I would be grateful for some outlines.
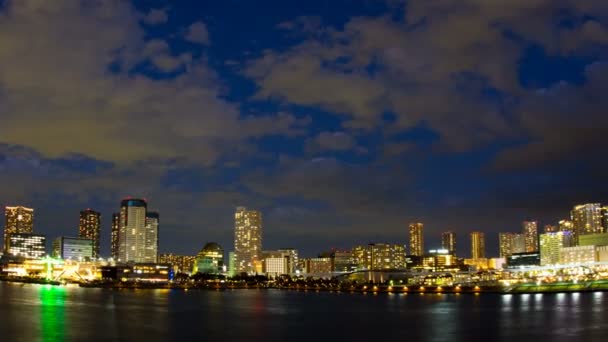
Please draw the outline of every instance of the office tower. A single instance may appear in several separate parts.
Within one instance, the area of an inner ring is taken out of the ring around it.
[[[118,260],[119,256],[119,246],[120,218],[120,214],[118,213],[113,213],[112,215],[111,232],[111,255],[112,259],[117,260]]]
[[[9,236],[9,247],[8,254],[22,257],[35,259],[44,257],[46,253],[45,247],[46,241],[46,237],[43,235],[32,234],[22,233],[11,233]]]
[[[139,199],[127,198],[122,201],[119,220],[118,249],[118,261],[124,263],[132,262],[139,263],[155,263],[157,260],[158,242],[158,234],[159,218],[158,213],[152,212],[147,213],[147,204],[145,200]]]
[[[451,231],[446,231],[448,232],[443,232],[441,236],[442,240],[442,249],[446,250],[451,254],[455,255],[456,253],[455,247],[456,243],[455,233]]]
[[[197,255],[195,259],[193,273],[219,274],[223,272],[224,260],[224,252],[222,247],[218,244],[214,242],[210,242],[205,245]]]
[[[95,244],[94,240],[82,238],[62,237],[58,237],[53,243],[53,257],[69,260],[82,261],[88,261],[94,258],[95,248]]]
[[[499,233],[499,254],[501,258],[505,258],[510,255],[513,254],[513,243],[514,235],[516,234],[509,232],[502,232],[504,233]]]
[[[480,259],[485,258],[485,237],[483,232],[482,232],[475,231],[470,233],[471,243],[471,258],[474,259]]]
[[[5,209],[5,223],[3,249],[6,253],[10,250],[10,240],[9,238],[10,234],[18,233],[31,234],[33,233],[33,226],[34,210],[32,209],[21,206],[7,207]]]
[[[155,263],[158,259],[159,235],[159,214],[156,212],[147,212],[146,215],[145,242],[145,250],[144,254],[145,262],[151,262]]]
[[[573,242],[572,232],[568,231],[562,232],[555,232],[545,233],[540,235],[540,261],[541,265],[552,265],[560,263],[560,255],[562,248],[567,247],[571,247]]]
[[[235,238],[234,243],[235,251],[235,270],[237,274],[245,272],[250,274],[254,273],[261,272],[262,232],[262,214],[258,211],[252,210],[248,210],[244,207],[237,207],[235,215]]]
[[[420,256],[424,255],[424,246],[423,223],[411,223],[409,226],[409,231],[410,251],[410,255]]]
[[[358,270],[372,270],[395,269],[400,269],[405,268],[405,247],[401,245],[382,243],[371,243],[367,245],[355,246],[352,251],[353,258]]]
[[[524,221],[522,225],[522,232],[524,236],[525,242],[525,252],[534,252],[538,251],[538,223],[535,221]]]
[[[93,258],[99,258],[100,254],[100,226],[101,222],[99,213],[90,209],[85,209],[87,210],[80,211],[79,230],[79,237],[83,239],[88,239],[93,241]]]
[[[580,235],[606,232],[605,231],[602,225],[602,206],[598,203],[587,203],[589,204],[576,205],[571,211],[571,217],[575,242],[578,245],[578,238]]]

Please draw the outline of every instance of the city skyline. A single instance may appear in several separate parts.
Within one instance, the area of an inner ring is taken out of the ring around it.
[[[103,230],[108,230],[116,199],[131,195],[153,199],[171,233],[162,236],[166,249],[182,253],[196,251],[200,240],[217,241],[225,246],[232,241],[232,211],[243,204],[264,212],[268,245],[283,246],[297,240],[306,253],[313,253],[319,242],[338,249],[367,241],[402,241],[404,224],[424,222],[427,247],[440,246],[440,232],[454,230],[460,246],[468,246],[467,233],[482,229],[488,236],[488,253],[497,254],[497,247],[489,238],[502,231],[519,231],[523,219],[553,224],[577,203],[600,203],[608,198],[608,185],[603,180],[608,164],[601,155],[608,145],[601,137],[608,126],[606,88],[608,65],[604,0],[537,1],[526,7],[519,1],[470,1],[461,9],[446,2],[376,0],[356,2],[311,0],[297,3],[263,0],[263,4],[239,1],[98,1],[89,7],[87,0],[3,0],[1,7],[0,46],[0,205],[19,203],[38,209],[36,223],[53,237],[74,226],[74,208],[92,208],[103,214]],[[101,244],[108,246],[110,237],[103,233]]]

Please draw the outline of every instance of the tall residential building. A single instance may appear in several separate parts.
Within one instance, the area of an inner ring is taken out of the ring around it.
[[[515,234],[510,232],[502,232],[504,233],[499,233],[499,255],[501,258],[505,258],[510,255],[513,254],[513,239]]]
[[[27,258],[41,258],[45,256],[46,252],[46,237],[42,235],[23,233],[11,233],[9,236],[9,247],[8,254],[15,256],[19,256]]]
[[[79,238],[93,240],[93,258],[99,258],[100,254],[100,226],[101,222],[100,218],[101,214],[100,213],[90,209],[85,209],[87,210],[80,211],[79,230]]]
[[[541,265],[552,265],[560,263],[560,255],[562,248],[567,247],[571,247],[573,242],[573,236],[572,232],[568,231],[562,232],[555,232],[545,233],[540,235],[540,261]]]
[[[443,249],[447,250],[450,254],[455,255],[456,253],[456,240],[455,233],[451,231],[446,231],[448,232],[443,232],[441,236],[442,242],[442,249]]]
[[[234,243],[235,251],[235,270],[237,274],[242,273],[256,273],[261,271],[262,233],[262,214],[258,211],[252,210],[248,210],[244,207],[237,207],[235,215],[235,238]]]
[[[405,268],[405,247],[401,245],[382,243],[372,243],[365,246],[357,246],[353,248],[352,253],[353,257],[358,269],[372,270],[393,269],[400,269]]]
[[[526,251],[525,235],[523,234],[513,234],[512,253],[513,254],[521,253],[525,253]]]
[[[571,211],[571,217],[573,228],[575,243],[578,244],[578,236],[588,234],[601,233],[605,231],[602,225],[602,206],[598,203],[587,203],[589,204],[576,205]]]
[[[9,236],[16,233],[31,234],[33,233],[33,226],[34,210],[32,209],[21,206],[7,207],[5,209],[5,218],[3,250],[8,253],[10,249],[10,241]]]
[[[118,213],[113,213],[112,215],[111,232],[111,256],[114,260],[118,260],[119,256],[119,243],[120,221],[120,214]]]
[[[471,243],[471,259],[480,259],[485,258],[485,236],[483,232],[475,231],[470,233]]]
[[[522,232],[524,236],[525,242],[525,252],[534,252],[538,251],[538,221],[524,221],[522,225]]]
[[[118,247],[118,256],[117,261],[124,263],[132,262],[139,263],[154,263],[157,261],[158,239],[158,213],[147,213],[147,204],[145,200],[128,198],[123,200],[121,203],[119,222]]]
[[[156,212],[147,212],[146,215],[145,240],[145,250],[144,257],[147,262],[151,262],[155,263],[158,259],[159,241],[159,214]]]
[[[423,223],[411,223],[409,226],[410,255],[420,256],[424,256],[424,246]]]

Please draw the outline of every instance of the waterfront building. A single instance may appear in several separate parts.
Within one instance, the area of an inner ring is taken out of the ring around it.
[[[596,246],[580,246],[566,247],[561,249],[560,256],[560,264],[572,264],[589,263],[598,261],[596,253]]]
[[[523,234],[514,234],[513,236],[512,249],[512,254],[519,253],[526,253],[525,235]]]
[[[279,251],[262,251],[263,269],[263,273],[264,273],[270,276],[276,276],[288,274],[290,273],[290,265],[291,263],[290,258],[291,256],[289,252]]]
[[[501,232],[503,233],[499,233],[499,253],[500,257],[504,258],[513,253],[513,238],[515,234],[510,232]]]
[[[507,257],[507,266],[511,268],[515,267],[538,266],[540,265],[540,252],[526,252],[524,253],[514,253]]]
[[[297,266],[299,262],[298,250],[293,248],[282,248],[278,250],[278,252],[287,254],[289,256],[287,268],[287,274],[295,274],[297,270]]]
[[[8,254],[15,256],[29,258],[33,259],[38,258],[43,258],[46,254],[46,238],[44,235],[20,233],[11,233],[9,236],[9,240],[8,244],[9,246]]]
[[[535,221],[524,221],[522,225],[522,229],[525,241],[525,252],[529,253],[538,251],[538,223]]]
[[[304,267],[304,273],[309,275],[324,276],[329,277],[332,271],[332,262],[330,257],[326,257],[324,258],[311,258],[303,259]]]
[[[604,246],[608,245],[608,233],[598,233],[596,234],[591,234],[581,235],[579,238],[579,246],[587,246],[591,245],[600,246]]]
[[[456,240],[455,233],[452,231],[447,231],[442,233],[441,237],[442,243],[442,249],[447,250],[450,252],[448,253],[455,255],[456,253]]]
[[[196,256],[183,255],[179,255],[170,253],[163,253],[159,255],[158,262],[161,264],[167,264],[171,265],[171,269],[176,273],[182,273],[191,274],[193,270]]]
[[[572,229],[574,234],[575,244],[578,245],[579,240],[579,236],[587,234],[603,233],[605,231],[602,225],[602,208],[600,203],[588,203],[586,204],[576,205],[571,211]]]
[[[471,267],[477,271],[484,270],[488,269],[488,259],[486,258],[471,258],[469,259],[464,259],[464,265]]]
[[[488,259],[488,268],[491,269],[497,270],[501,270],[506,267],[506,258],[501,258],[492,258]]]
[[[218,244],[214,242],[210,242],[205,244],[201,251],[197,254],[194,265],[193,274],[200,273],[219,274],[224,272],[224,251],[222,247]]]
[[[409,226],[409,233],[410,251],[410,255],[423,256],[424,252],[424,237],[423,230],[424,232],[424,227],[423,223],[411,223]]]
[[[107,280],[114,280],[140,282],[166,282],[173,279],[173,273],[169,264],[149,263],[135,263],[137,264],[109,266],[104,266],[100,267],[102,279]]]
[[[248,210],[244,207],[237,207],[235,215],[235,238],[234,242],[235,252],[235,269],[237,273],[247,273],[251,274],[261,272],[262,266],[261,260],[262,244],[262,214],[258,211],[252,210]]]
[[[153,212],[147,213],[147,202],[142,199],[126,198],[121,203],[121,208],[120,212],[118,242],[119,246],[118,251],[118,262],[127,263],[131,262],[140,263],[154,263],[157,261],[159,217],[157,213]]]
[[[573,244],[573,237],[571,231],[565,231],[563,232],[555,232],[545,233],[540,235],[540,255],[541,265],[554,265],[560,263],[560,256],[562,248],[567,247],[571,247]]]
[[[365,246],[357,246],[353,248],[353,257],[358,269],[363,270],[402,269],[400,268],[405,268],[405,247],[401,245],[382,243],[372,243]]]
[[[96,258],[94,256],[95,250],[94,241],[90,239],[67,237],[62,236],[53,241],[53,248],[52,257],[58,258],[66,260],[83,261],[89,261]]]
[[[10,234],[14,234],[18,233],[25,234],[33,234],[33,229],[34,209],[21,206],[7,206],[5,209],[5,219],[3,249],[6,254],[10,249],[10,240],[9,238]]]
[[[236,271],[236,256],[234,251],[230,251],[228,254],[228,259],[229,263],[228,268],[228,275],[232,277],[233,277],[237,274]]]
[[[119,251],[120,245],[119,241],[120,227],[120,213],[112,213],[111,234],[111,257],[115,260],[119,260]]]
[[[457,271],[460,267],[459,259],[452,253],[446,249],[440,249],[436,250],[429,250],[427,254],[422,257],[422,268],[433,272],[448,271]]]
[[[357,265],[355,261],[351,250],[334,250],[331,255],[333,261],[332,272],[342,273],[346,273],[356,271]]]
[[[80,211],[79,228],[79,238],[86,239],[93,241],[93,258],[99,258],[100,254],[100,236],[101,214],[91,209],[88,209]]]
[[[480,259],[485,258],[485,236],[483,232],[475,231],[470,233],[471,245],[471,259]]]

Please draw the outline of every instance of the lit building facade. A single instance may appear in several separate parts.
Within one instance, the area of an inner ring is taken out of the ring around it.
[[[604,246],[608,245],[608,233],[599,233],[597,234],[591,234],[581,235],[579,238],[579,246],[587,246],[591,245],[600,246]]]
[[[443,232],[441,236],[442,242],[442,249],[447,250],[452,254],[456,255],[456,240],[455,233],[451,231],[446,231],[448,232]]]
[[[475,231],[470,233],[471,245],[471,259],[480,259],[485,258],[485,235],[483,232]]]
[[[423,223],[411,223],[409,226],[409,233],[410,251],[410,255],[420,256],[424,256],[424,227]]]
[[[513,254],[513,237],[514,233],[508,232],[501,232],[503,233],[499,233],[499,254],[501,258],[505,258],[510,255]]]
[[[278,252],[283,253],[288,255],[289,259],[288,258],[287,274],[295,274],[297,270],[297,266],[299,263],[299,254],[297,249],[291,248],[283,248],[278,250]]]
[[[357,265],[357,269],[362,270],[400,269],[405,268],[405,247],[401,245],[381,243],[374,243],[363,246],[357,246],[353,248],[353,257],[354,261]]]
[[[8,205],[5,209],[4,243],[4,250],[6,254],[10,249],[10,241],[9,236],[16,233],[31,234],[33,233],[33,227],[34,211],[33,209],[21,206],[14,206],[10,207]]]
[[[334,250],[331,256],[333,260],[333,264],[332,271],[338,273],[346,273],[355,271],[357,269],[357,265],[353,257],[352,250]]]
[[[540,266],[540,252],[526,252],[524,253],[514,253],[507,257],[507,265],[511,268],[515,267]]]
[[[119,223],[118,246],[118,262],[127,263],[131,262],[140,263],[154,263],[157,261],[159,217],[157,213],[152,212],[148,213],[146,200],[140,199],[133,199],[129,198],[122,200],[121,205]]]
[[[23,257],[32,259],[45,257],[46,253],[46,237],[43,235],[19,233],[11,233],[9,236],[9,247],[8,254],[15,256]]]
[[[444,271],[454,271],[460,269],[459,259],[447,249],[443,249],[439,250],[430,250],[422,259],[422,268],[435,272]]]
[[[119,260],[119,252],[120,246],[119,242],[120,230],[120,213],[112,213],[111,234],[111,257],[115,260]]]
[[[569,231],[574,232],[573,224],[571,220],[569,220],[563,219],[565,220],[560,220],[558,223],[558,230],[561,231]]]
[[[93,241],[93,258],[99,258],[100,254],[100,237],[101,215],[100,213],[90,209],[80,211],[79,230],[79,237],[83,239],[88,239]]]
[[[193,270],[194,265],[196,257],[195,256],[179,255],[174,254],[170,253],[163,253],[159,255],[158,262],[161,264],[166,264],[171,265],[171,269],[176,273],[183,273],[190,274]]]
[[[579,236],[587,234],[605,233],[604,227],[602,225],[602,208],[600,203],[588,203],[588,204],[576,205],[571,211],[571,218],[575,242],[578,246]]]
[[[91,259],[95,259],[95,248],[94,241],[90,239],[67,237],[59,237],[53,241],[53,257],[66,260],[83,261],[90,261]]]
[[[559,263],[560,261],[561,250],[565,247],[571,247],[573,244],[573,237],[571,231],[566,231],[564,232],[555,232],[545,233],[540,235],[540,261],[541,265],[554,265]]]
[[[192,271],[194,274],[197,273],[218,274],[223,273],[224,261],[224,251],[222,247],[218,244],[214,242],[210,242],[205,245],[197,255],[194,263],[194,267]]]
[[[248,210],[244,207],[238,207],[235,214],[235,238],[234,242],[235,250],[235,269],[236,273],[257,273],[262,267],[261,257],[262,247],[262,214],[258,211],[252,210]]]
[[[524,236],[525,242],[525,252],[530,253],[538,251],[538,221],[524,221],[522,225],[522,232]]]
[[[559,227],[554,225],[553,225],[548,224],[544,226],[544,233],[550,233],[559,231]]]
[[[313,275],[328,276],[332,273],[332,263],[331,258],[327,257],[325,258],[311,258],[303,259],[304,273]]]
[[[598,261],[596,253],[596,246],[574,246],[572,247],[566,247],[561,249],[560,254],[560,264],[572,264],[589,263]]]

